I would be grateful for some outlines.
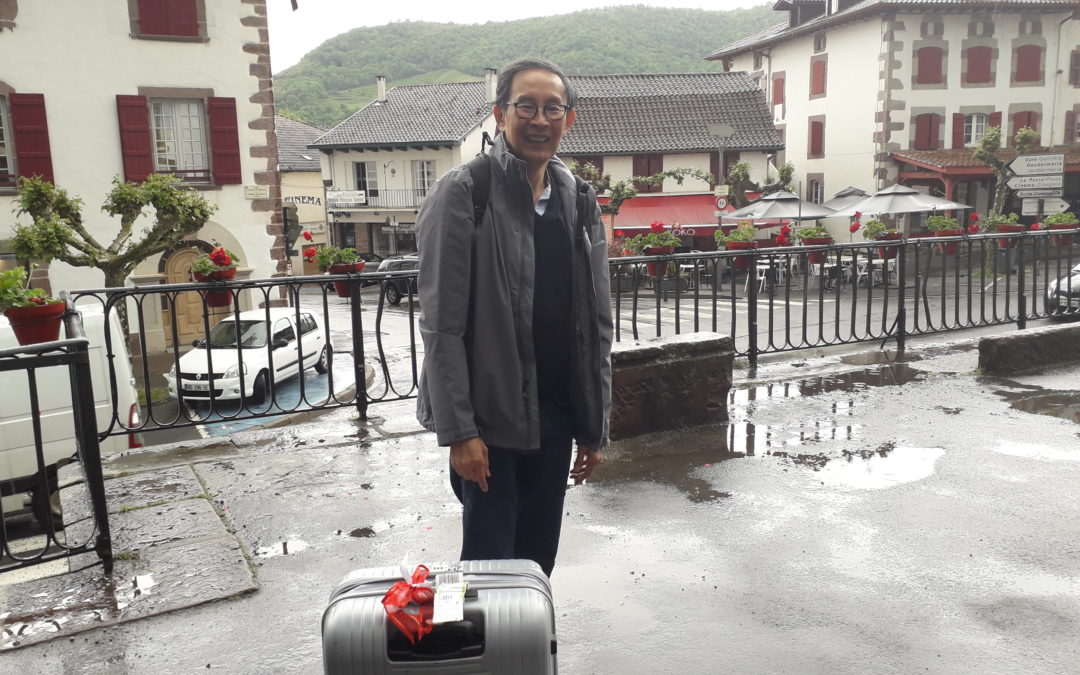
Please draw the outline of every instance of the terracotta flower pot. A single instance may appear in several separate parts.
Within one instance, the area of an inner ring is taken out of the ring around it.
[[[947,242],[943,243],[938,243],[938,247],[942,254],[946,256],[955,256],[958,249],[958,242]],[[964,230],[958,229],[948,229],[946,230],[939,230],[934,232],[934,236],[939,237],[958,236],[962,234]]]
[[[658,255],[671,254],[674,250],[674,246],[663,246],[661,247],[651,247],[644,249],[643,254],[646,255]],[[650,276],[656,276],[658,269],[662,270],[666,267],[666,263],[645,263]]]
[[[205,275],[198,273],[192,273],[196,281],[204,282],[215,281],[226,281],[235,278],[237,271],[236,267],[214,271],[209,275]]]
[[[832,237],[806,237],[801,240],[804,245],[810,246],[825,245],[831,244],[835,241]],[[825,261],[826,253],[822,251],[808,253],[808,260],[810,264],[820,264]]]
[[[44,305],[35,305],[27,307],[11,307],[4,312],[20,345],[28,345],[58,340],[59,336],[62,317],[66,309],[66,303],[61,302]]]
[[[1061,247],[1067,247],[1072,245],[1072,235],[1065,235],[1051,234],[1052,243],[1056,246]],[[1075,229],[1079,226],[1075,224],[1056,224],[1054,225],[1044,225],[1044,227],[1051,230]]]
[[[755,249],[759,246],[757,241],[733,241],[725,243],[726,250],[750,250]],[[749,269],[749,258],[744,256],[737,256],[733,259],[736,270],[745,271]]]
[[[999,224],[997,227],[997,233],[1014,233],[1024,231],[1025,227],[1019,224]],[[1014,248],[1019,241],[1017,238],[997,239],[997,244],[1000,249],[1005,249]]]
[[[208,307],[227,307],[231,305],[233,301],[233,292],[230,290],[219,290],[209,290],[205,291],[205,302]]]
[[[895,258],[898,250],[900,250],[896,247],[877,247],[877,253],[878,257],[883,260],[887,260]],[[880,236],[875,239],[877,241],[894,241],[902,238],[902,234],[898,232],[888,233]]]
[[[365,260],[354,263],[338,264],[331,265],[328,271],[329,274],[341,274],[358,273],[362,272],[366,264]],[[351,297],[352,284],[348,282],[335,281],[334,286],[338,297],[346,298]]]

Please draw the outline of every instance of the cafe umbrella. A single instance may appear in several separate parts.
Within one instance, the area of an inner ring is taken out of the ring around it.
[[[897,214],[952,210],[970,210],[971,206],[946,199],[922,193],[908,186],[897,184],[883,189],[864,199],[848,206],[837,210],[834,215],[841,217],[853,216],[857,212],[865,214]]]
[[[764,196],[754,203],[723,215],[723,220],[763,220],[767,219],[780,220],[809,220],[830,217],[834,215],[834,210],[825,206],[802,200],[792,192],[786,191],[779,191]]]
[[[850,186],[836,193],[833,198],[823,202],[823,206],[839,211],[866,199],[870,196],[866,191]]]

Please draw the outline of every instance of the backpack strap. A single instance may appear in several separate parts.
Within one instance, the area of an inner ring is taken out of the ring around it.
[[[472,196],[474,212],[474,226],[479,228],[490,197],[491,171],[490,167],[491,156],[481,152],[467,163],[468,168],[472,178],[473,184]]]
[[[589,195],[590,185],[584,181],[580,176],[574,175],[577,201],[577,218],[580,229],[583,235],[589,226],[592,212],[589,206]]]

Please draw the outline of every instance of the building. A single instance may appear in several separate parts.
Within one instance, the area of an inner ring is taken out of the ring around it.
[[[723,179],[731,165],[740,160],[750,163],[752,177],[760,181],[775,170],[770,159],[783,147],[757,83],[743,72],[721,73],[606,75],[577,75],[570,78],[578,94],[578,118],[559,147],[562,159],[593,163],[615,181],[648,176],[679,169],[692,169]],[[615,227],[632,235],[647,228],[656,219],[668,225],[679,224],[685,244],[703,251],[717,248],[713,236],[718,224],[718,211],[731,209],[726,197],[714,195],[715,185],[691,176],[680,182],[668,178],[660,185],[637,184],[638,196],[625,202],[615,218]]]
[[[386,256],[416,251],[415,222],[421,204],[438,177],[480,152],[484,134],[494,134],[495,126],[490,103],[494,98],[495,71],[489,69],[485,81],[448,83],[395,87],[387,91],[385,77],[378,77],[376,99],[308,146],[322,152],[323,179],[329,184],[326,208],[331,226],[331,244]]]
[[[1044,151],[1066,153],[1065,197],[1080,196],[1080,154],[1077,150],[1080,103],[1080,17],[1075,0],[861,0],[780,0],[774,8],[785,15],[781,23],[708,54],[707,60],[722,60],[726,70],[747,71],[760,85],[786,147],[783,158],[793,163],[805,198],[819,203],[849,184],[871,191],[899,182],[987,210],[995,184],[989,167],[971,158],[972,149],[990,126],[1000,125],[1009,141],[1025,125],[1039,132]]]
[[[206,0],[85,0],[73,3],[37,2],[7,3],[9,16],[0,37],[0,214],[11,214],[15,203],[15,180],[20,176],[41,175],[84,200],[83,215],[86,228],[99,240],[111,241],[120,223],[99,209],[116,176],[138,182],[153,172],[177,174],[219,208],[208,224],[188,241],[141,263],[129,281],[137,285],[189,281],[191,260],[217,242],[238,254],[242,262],[238,277],[269,277],[284,270],[272,89],[265,0],[213,2]],[[174,308],[153,310],[146,318],[148,347],[165,348],[175,320],[183,343],[203,329],[200,303],[180,303]],[[52,290],[101,287],[103,276],[98,270],[54,262],[46,269]],[[0,244],[10,234],[14,218],[0,215]]]
[[[297,253],[290,261],[296,274],[318,274],[317,264],[303,261],[302,250],[310,245],[319,246],[328,244],[328,229],[326,225],[325,192],[321,170],[321,164],[318,152],[307,147],[325,133],[324,129],[280,115],[275,115],[278,155],[278,166],[283,204],[295,207],[302,231],[311,233],[311,241],[301,238],[293,245]]]

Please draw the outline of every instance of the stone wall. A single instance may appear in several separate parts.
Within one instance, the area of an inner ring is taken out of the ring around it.
[[[1030,329],[1007,335],[983,338],[979,342],[979,367],[982,372],[993,375],[1007,375],[1080,362],[1080,325],[1054,326]]]
[[[610,433],[613,440],[673,429],[728,421],[727,398],[731,387],[734,346],[732,338],[705,332],[616,344],[613,349],[612,407]]]

